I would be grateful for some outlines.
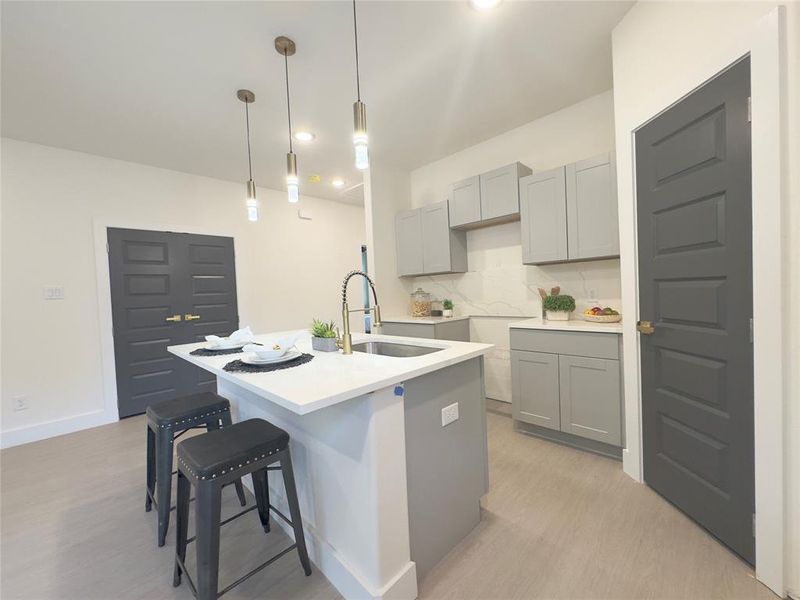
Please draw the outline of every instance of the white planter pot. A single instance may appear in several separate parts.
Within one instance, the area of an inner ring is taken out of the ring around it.
[[[441,312],[443,313],[443,317],[447,318],[451,318],[453,315],[453,310],[451,309],[445,309]]]
[[[564,311],[550,311],[546,311],[546,316],[547,320],[558,321],[568,321],[570,318],[570,312]]]

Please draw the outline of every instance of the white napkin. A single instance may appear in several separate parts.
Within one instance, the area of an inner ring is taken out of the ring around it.
[[[244,343],[252,341],[254,335],[250,327],[246,325],[246,327],[236,330],[226,338],[214,335],[205,336],[205,338],[211,348],[214,348],[223,345],[236,342],[236,343],[240,342]]]
[[[294,347],[296,343],[302,336],[304,332],[295,332],[281,337],[267,339],[262,341],[262,345],[250,344],[243,346],[243,351],[253,353],[260,358],[269,358],[281,356]]]

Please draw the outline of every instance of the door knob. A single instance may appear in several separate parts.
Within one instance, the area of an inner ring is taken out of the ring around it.
[[[167,316],[164,321],[174,322],[178,322],[182,320],[182,318],[180,314],[176,314],[168,318]]]
[[[201,318],[200,315],[195,315],[188,313],[184,315],[184,317],[186,321],[196,320]]]
[[[651,335],[655,332],[655,328],[651,321],[646,320],[642,320],[637,322],[637,330],[641,333],[647,335]]]

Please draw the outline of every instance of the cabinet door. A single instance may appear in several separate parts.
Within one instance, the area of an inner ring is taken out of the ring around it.
[[[522,246],[523,263],[534,264],[564,261],[568,259],[567,238],[567,217],[565,175],[565,167],[559,168],[523,177],[519,180]]]
[[[514,419],[556,430],[560,430],[559,379],[559,368],[558,355],[544,353],[521,351],[512,351],[512,411]]]
[[[568,433],[618,446],[621,444],[621,406],[619,361],[613,360],[560,355],[559,362],[561,430]]]
[[[567,165],[566,170],[569,259],[576,260],[619,255],[618,213],[617,206],[615,169],[608,153],[601,156]]]
[[[518,214],[520,210],[519,203],[519,193],[518,182],[519,178],[518,163],[515,163],[480,175],[480,197],[481,217],[484,221]]]
[[[395,218],[396,242],[396,259],[398,276],[414,275],[423,273],[423,254],[421,213],[420,209],[398,212]]]
[[[423,265],[423,272],[427,274],[447,272],[451,270],[450,228],[449,224],[448,205],[446,201],[425,206],[421,209],[422,231]]]
[[[480,185],[479,176],[475,176],[452,184],[450,191],[449,200],[450,227],[457,227],[471,224],[479,222],[481,218]]]

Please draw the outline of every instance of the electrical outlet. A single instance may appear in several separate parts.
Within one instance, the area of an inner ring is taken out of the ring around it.
[[[13,409],[14,411],[18,411],[27,410],[29,406],[28,405],[28,397],[23,395],[19,395],[21,396],[16,396],[12,397]]]
[[[453,422],[459,419],[459,411],[458,404],[457,402],[443,408],[441,412],[442,428]]]
[[[43,296],[45,300],[60,300],[64,299],[65,295],[64,288],[61,286],[46,286],[43,290]]]

